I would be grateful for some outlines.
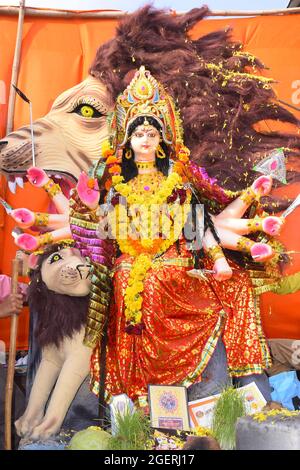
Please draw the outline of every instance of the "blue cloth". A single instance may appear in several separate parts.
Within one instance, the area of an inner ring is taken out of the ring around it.
[[[290,371],[277,374],[269,378],[270,385],[273,389],[273,392],[271,394],[272,400],[279,402],[286,408],[290,410],[300,409],[300,383],[297,377],[296,371]]]

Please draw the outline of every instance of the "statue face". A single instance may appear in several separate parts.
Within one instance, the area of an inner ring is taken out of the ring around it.
[[[134,131],[131,136],[131,146],[135,156],[135,161],[150,161],[155,159],[155,152],[159,144],[160,138],[160,133],[155,127],[150,125],[146,126],[144,125],[139,125]]]
[[[91,281],[90,277],[91,271],[91,265],[80,254],[80,250],[73,248],[65,248],[53,253],[43,262],[41,270],[42,279],[48,287],[48,289],[57,293],[72,296],[85,296],[89,294]]]

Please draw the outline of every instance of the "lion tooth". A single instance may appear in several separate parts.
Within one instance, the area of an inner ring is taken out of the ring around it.
[[[24,183],[23,178],[22,176],[18,176],[15,178],[16,182],[17,186],[18,186],[23,189],[24,187]]]
[[[55,173],[55,178],[58,179],[62,179],[62,177],[60,175],[56,174]]]
[[[8,182],[8,186],[10,191],[14,194],[16,193],[16,180],[14,179],[12,180],[11,178]]]

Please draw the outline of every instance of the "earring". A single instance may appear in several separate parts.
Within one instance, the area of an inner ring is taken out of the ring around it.
[[[166,155],[163,149],[159,144],[158,146],[155,153],[157,158],[163,159],[166,158]]]
[[[130,149],[126,150],[125,155],[126,159],[128,159],[128,160],[132,158],[132,152],[131,147]]]

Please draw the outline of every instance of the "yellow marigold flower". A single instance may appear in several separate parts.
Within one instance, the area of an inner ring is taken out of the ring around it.
[[[107,140],[103,142],[101,146],[101,153],[104,158],[106,158],[114,154],[114,150],[112,149],[108,140]]]

